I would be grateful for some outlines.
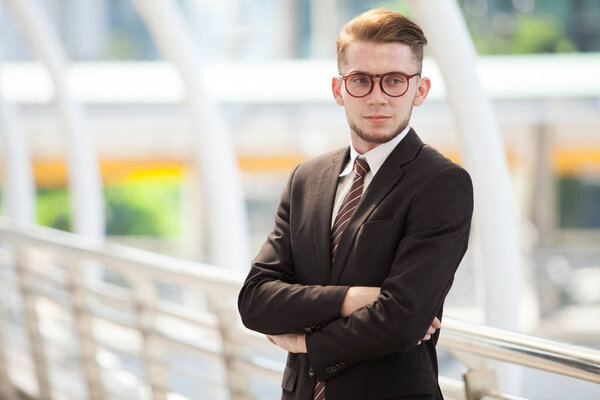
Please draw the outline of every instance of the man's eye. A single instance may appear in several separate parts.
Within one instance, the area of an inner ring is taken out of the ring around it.
[[[402,77],[392,77],[394,78],[390,78],[386,79],[386,84],[390,85],[394,85],[398,86],[399,85],[403,85],[405,81]]]
[[[368,82],[368,80],[364,78],[360,77],[358,77],[353,79],[353,83],[358,84],[367,84]]]

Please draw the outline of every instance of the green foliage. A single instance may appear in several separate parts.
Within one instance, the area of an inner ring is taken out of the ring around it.
[[[135,37],[125,32],[118,32],[118,31],[111,34],[102,52],[102,59],[113,60],[142,59],[144,55]]]
[[[576,177],[563,177],[558,182],[558,198],[559,202],[558,206],[560,219],[560,228],[600,228],[600,211],[597,206],[600,200],[600,180],[581,179]]]
[[[178,181],[143,181],[139,182],[110,186],[105,188],[106,215],[106,235],[140,235],[163,236],[176,236],[179,232],[180,212],[179,203],[180,193]],[[71,231],[71,222],[69,204],[69,194],[65,188],[37,190],[37,211],[39,224],[67,231]]]
[[[412,19],[413,17],[411,9],[405,0],[384,0],[380,1],[377,1],[373,8],[384,8],[393,11],[398,12]]]
[[[507,26],[505,30],[513,33],[499,33],[494,27],[493,19],[488,17],[482,17],[471,22],[470,26],[475,45],[479,54],[528,54],[547,53],[570,52],[577,51],[575,44],[566,37],[563,21],[552,15],[532,14],[522,14],[515,17],[512,26]]]
[[[172,236],[178,234],[180,217],[179,206],[179,182],[137,182],[124,185],[109,186],[105,190],[107,208],[106,212],[107,224],[107,235],[139,235]]]
[[[37,205],[37,222],[38,224],[66,231],[71,231],[70,205],[69,196],[67,190],[63,188],[59,189],[41,189],[37,191],[37,197],[36,201]]]
[[[516,31],[511,42],[511,51],[516,54],[539,53],[553,53],[563,51],[575,51],[575,45],[566,38],[563,23],[556,17],[551,15],[531,16],[522,15],[517,18]]]

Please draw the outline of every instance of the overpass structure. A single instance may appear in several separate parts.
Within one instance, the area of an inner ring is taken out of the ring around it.
[[[321,110],[322,93],[299,79],[291,102],[289,94],[254,86],[255,80],[228,89],[226,79],[212,79],[220,85],[213,91],[201,76],[235,75],[235,69],[218,65],[212,72],[191,42],[186,23],[174,0],[133,1],[168,63],[145,66],[164,86],[153,92],[146,81],[134,94],[143,106],[152,108],[148,93],[158,93],[167,116],[174,117],[188,134],[182,142],[202,192],[194,194],[198,207],[190,218],[197,230],[192,237],[206,247],[210,262],[221,269],[105,244],[102,237],[101,176],[95,148],[91,146],[88,116],[78,100],[90,95],[102,110],[103,87],[71,85],[77,74],[69,65],[49,20],[33,0],[3,0],[5,4],[51,79],[30,92],[11,92],[10,74],[34,73],[29,66],[3,66],[2,119],[5,182],[6,214],[13,222],[2,222],[3,323],[0,327],[0,389],[7,400],[19,395],[43,399],[60,398],[198,398],[192,393],[204,393],[201,398],[253,398],[256,385],[278,390],[251,374],[278,380],[281,354],[270,355],[261,338],[241,331],[231,302],[240,282],[239,274],[249,257],[246,216],[232,133],[223,125],[222,109],[236,110],[235,102],[283,107],[305,102],[310,104],[300,118]],[[438,92],[438,99],[445,98],[456,123],[457,138],[446,137],[474,177],[476,202],[473,244],[484,261],[479,265],[485,279],[484,321],[493,327],[519,331],[522,270],[517,222],[507,164],[495,116],[478,77],[475,54],[455,2],[424,0],[411,2],[420,23],[429,31],[432,53],[431,70],[445,82],[446,91]],[[462,382],[443,381],[446,393],[459,398],[517,398],[500,391],[494,373],[481,360],[481,356],[497,358],[598,382],[598,352],[449,320],[442,343],[470,368]],[[31,155],[13,102],[34,113],[56,102],[68,146],[68,179],[77,231],[88,238],[31,227],[33,202]],[[95,71],[98,65],[81,66],[101,83],[130,81],[123,74],[128,65]],[[326,63],[290,63],[270,72],[270,77],[289,78],[289,69],[311,67],[317,82]],[[503,388],[519,388],[518,376],[513,368],[501,366]],[[325,147],[318,131],[304,123],[308,136],[305,147],[313,150]],[[171,365],[190,365],[193,373],[172,374]],[[195,309],[177,301],[192,292]],[[581,88],[581,93],[597,90],[597,79]],[[495,72],[512,77],[511,83],[519,82],[519,74],[506,73],[506,67]],[[496,89],[511,97],[509,84]],[[256,77],[265,72],[263,66],[254,65]],[[145,70],[138,65],[132,67],[134,76]],[[201,354],[200,359],[189,361],[190,352]],[[227,100],[227,93],[236,93],[237,100]],[[32,105],[31,98],[43,101]],[[426,12],[434,7],[439,13]]]

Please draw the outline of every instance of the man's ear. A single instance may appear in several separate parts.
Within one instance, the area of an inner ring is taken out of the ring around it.
[[[428,94],[431,87],[431,83],[430,78],[424,77],[419,79],[418,83],[417,90],[413,103],[414,106],[419,106],[424,103],[425,99],[426,99]]]
[[[342,89],[342,79],[338,77],[334,77],[333,79],[332,77],[332,91],[334,98],[334,99],[338,105],[343,106],[344,106],[344,100],[341,93]]]

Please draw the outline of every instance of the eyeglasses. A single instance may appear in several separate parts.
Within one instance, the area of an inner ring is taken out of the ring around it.
[[[339,75],[344,81],[347,92],[353,97],[360,98],[367,96],[372,92],[374,85],[374,79],[379,77],[379,85],[383,93],[391,97],[399,97],[403,95],[408,91],[410,79],[416,76],[420,76],[421,72],[410,75],[400,72],[391,72],[383,74],[369,74],[360,72],[356,72],[346,75]]]

